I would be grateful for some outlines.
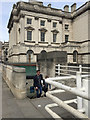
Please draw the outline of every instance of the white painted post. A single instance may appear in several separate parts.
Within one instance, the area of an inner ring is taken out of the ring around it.
[[[36,70],[40,69],[39,68],[37,63],[36,66]]]
[[[82,65],[79,65],[79,70],[81,74],[82,72]]]
[[[60,64],[58,64],[58,74],[60,77]]]
[[[77,89],[81,89],[82,88],[82,84],[81,73],[79,72],[77,72],[76,77],[76,81]],[[78,110],[81,110],[82,108],[82,98],[81,97],[77,97],[77,104]]]
[[[85,89],[85,91],[89,98],[90,96],[90,79],[88,78],[84,79],[83,80],[83,86]],[[87,118],[90,118],[90,101],[89,101],[85,99],[83,99],[83,106],[85,110],[85,114],[89,117]]]

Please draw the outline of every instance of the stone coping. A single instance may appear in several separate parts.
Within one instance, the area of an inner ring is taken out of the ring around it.
[[[13,71],[16,72],[21,72],[25,73],[25,68],[17,67],[13,67]]]

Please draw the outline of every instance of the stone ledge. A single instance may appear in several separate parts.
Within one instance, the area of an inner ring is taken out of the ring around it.
[[[15,72],[19,72],[23,73],[21,72],[25,73],[25,68],[20,68],[22,67],[18,68],[20,67],[14,67],[13,70]]]
[[[24,40],[26,41],[23,42],[35,43],[35,41]]]

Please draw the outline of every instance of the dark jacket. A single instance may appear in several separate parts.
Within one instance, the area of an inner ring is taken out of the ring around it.
[[[39,87],[41,85],[42,86],[41,80],[43,80],[43,86],[45,84],[44,81],[42,74],[39,75],[39,80],[37,75],[34,76],[34,87]]]
[[[48,83],[45,82],[45,79],[44,81],[44,85],[42,89],[45,93],[48,91]]]

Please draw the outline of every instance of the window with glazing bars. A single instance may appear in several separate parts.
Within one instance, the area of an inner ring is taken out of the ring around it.
[[[65,35],[65,42],[68,42],[69,36],[70,35]]]
[[[41,26],[45,26],[45,21],[41,20],[40,24]]]
[[[27,40],[32,40],[32,31],[27,31]]]
[[[57,23],[55,22],[53,22],[53,27],[56,28]]]
[[[45,32],[41,32],[41,41],[43,41],[44,43],[45,39]]]
[[[31,18],[27,18],[27,24],[32,24],[32,19]]]
[[[57,34],[55,33],[53,33],[53,42],[56,42]]]
[[[65,29],[68,30],[69,26],[70,25],[65,24]]]

